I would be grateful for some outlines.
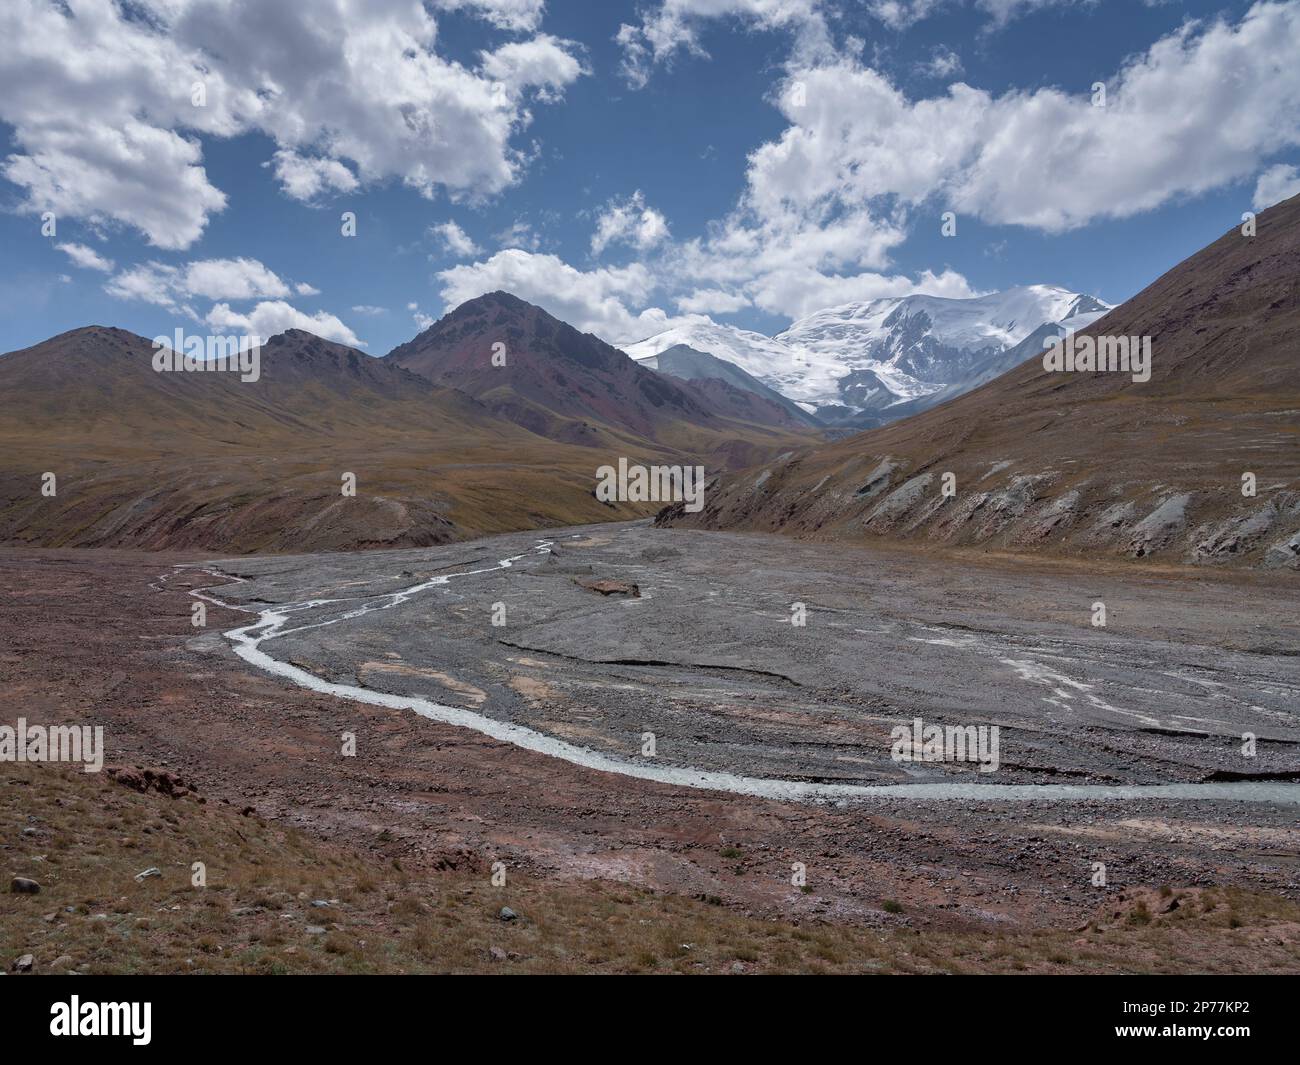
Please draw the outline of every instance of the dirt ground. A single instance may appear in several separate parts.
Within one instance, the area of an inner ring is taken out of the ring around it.
[[[1292,899],[1300,893],[1300,839],[1295,806],[1158,800],[1035,804],[884,801],[867,806],[815,805],[696,791],[593,771],[399,711],[313,693],[258,672],[191,627],[192,590],[218,582],[198,569],[172,567],[206,558],[129,552],[10,550],[0,551],[0,720],[105,725],[108,764],[162,767],[192,782],[207,799],[303,834],[409,870],[452,870],[486,879],[493,862],[538,883],[599,882],[717,905],[737,917],[967,935],[1078,927],[1137,889],[1224,887]],[[210,605],[207,634],[247,623],[249,616]],[[366,738],[352,758],[340,755],[340,737],[349,731]],[[791,882],[796,863],[806,870],[807,889]],[[1106,887],[1093,886],[1098,861],[1106,865]]]

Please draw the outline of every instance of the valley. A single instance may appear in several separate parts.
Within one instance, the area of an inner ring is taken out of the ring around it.
[[[92,981],[10,980],[16,1060],[60,1037],[125,1039],[183,1056],[195,1032],[236,1049],[292,1011],[337,1055],[351,1034],[368,1053],[393,985],[291,982],[264,996],[222,981],[200,996],[165,976],[188,974],[1143,974],[1148,982],[1016,985],[930,984],[923,1016],[992,1017],[1022,1045],[1285,1036],[1293,1012],[1280,985],[1192,985],[1186,976],[1300,973],[1300,0],[614,0],[598,4],[545,0],[4,0],[0,19],[0,788],[0,976],[91,975]],[[913,984],[874,983],[877,1014],[916,1014]]]
[[[784,538],[667,530],[626,522],[519,534],[428,549],[246,558],[128,552],[4,549],[0,562],[10,593],[0,614],[7,710],[39,721],[103,721],[110,765],[153,765],[178,775],[214,801],[434,877],[503,861],[513,874],[559,885],[599,881],[717,902],[737,917],[960,935],[1074,928],[1132,892],[1169,884],[1181,891],[1231,885],[1293,898],[1298,890],[1295,626],[1288,593],[1247,572],[1206,579],[1125,565],[1100,569],[829,546],[792,549]],[[893,760],[891,730],[919,719],[935,725],[997,725],[1000,767],[984,773],[977,764]],[[1095,631],[1088,612],[1098,595],[1111,606],[1108,628]],[[196,595],[207,601],[206,629],[190,624]],[[805,866],[810,891],[790,885],[791,864]],[[1255,757],[1242,756],[1242,731],[1258,734]],[[1107,889],[1093,886],[1096,862],[1106,867]],[[805,626],[791,625],[795,602],[805,607]]]

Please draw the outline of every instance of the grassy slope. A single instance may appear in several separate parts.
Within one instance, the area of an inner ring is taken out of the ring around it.
[[[549,883],[509,873],[507,887],[492,887],[489,869],[468,856],[459,869],[406,870],[223,806],[130,791],[108,778],[59,767],[6,764],[0,768],[0,827],[5,877],[28,875],[44,885],[39,896],[0,894],[0,960],[6,968],[22,953],[34,954],[37,972],[141,973],[528,972],[588,973],[827,972],[933,973],[938,972],[1294,972],[1300,969],[1300,905],[1234,890],[1149,893],[1122,904],[1085,930],[939,932],[755,920],[720,905],[603,882]],[[208,887],[190,887],[190,865],[198,859],[207,865]],[[137,883],[134,874],[153,866],[163,875]],[[520,915],[512,924],[497,919],[503,905]],[[1176,897],[1182,905],[1160,915]]]
[[[303,334],[266,346],[259,382],[243,384],[230,374],[159,374],[152,371],[149,343],[124,331],[94,327],[0,358],[0,391],[18,398],[0,411],[0,540],[42,546],[124,546],[208,549],[233,552],[334,549],[370,546],[416,546],[531,527],[632,518],[653,513],[656,505],[603,505],[592,496],[596,468],[607,457],[600,451],[547,441],[494,416],[470,397],[438,388],[395,367]],[[58,495],[48,499],[39,491],[45,471],[56,473]],[[345,499],[340,490],[342,473],[357,474],[357,496]]]

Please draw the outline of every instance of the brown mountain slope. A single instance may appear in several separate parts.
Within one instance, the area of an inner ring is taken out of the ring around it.
[[[841,539],[887,537],[1001,550],[1150,557],[1169,562],[1233,562],[1300,569],[1300,196],[1259,214],[1254,238],[1233,229],[1083,332],[1092,336],[1150,336],[1152,343],[1151,379],[1143,384],[1119,372],[1048,373],[1038,357],[965,396],[896,424],[798,454],[784,462],[722,478],[697,515],[666,511],[662,523],[778,531],[799,536]],[[1243,496],[1243,474],[1255,474],[1256,496]],[[944,474],[955,475],[955,496],[943,497]]]
[[[244,382],[230,372],[155,372],[150,341],[120,329],[88,326],[0,359],[0,541],[50,546],[198,547],[222,551],[295,550],[422,545],[497,531],[634,517],[643,507],[601,504],[593,496],[594,470],[606,458],[587,449],[549,442],[495,415],[470,396],[436,386],[392,363],[296,330],[273,338],[262,348],[260,380]],[[57,495],[41,494],[44,473],[55,473]],[[342,495],[343,474],[356,474],[356,496]]]
[[[497,291],[463,303],[418,336],[390,352],[387,359],[438,384],[453,387],[477,398],[495,413],[547,438],[609,449],[612,455],[658,449],[667,455],[687,455],[709,467],[745,465],[820,439],[804,427],[792,425],[773,405],[758,402],[759,397],[707,395],[674,378],[652,372],[593,335],[583,333],[509,293]]]

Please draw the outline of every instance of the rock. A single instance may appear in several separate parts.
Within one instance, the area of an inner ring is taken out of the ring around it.
[[[37,881],[23,877],[14,877],[11,882],[11,893],[34,894],[38,894],[41,889],[40,885]]]
[[[20,973],[24,973],[31,972],[34,967],[34,957],[30,954],[25,954],[16,959],[12,964],[11,968],[13,972]]]
[[[518,916],[513,910],[508,907],[502,907],[497,916],[501,921],[510,922],[517,920]]]
[[[328,900],[320,899],[316,899],[311,902],[312,907],[321,908],[329,907],[331,904]]]
[[[736,961],[732,963],[730,970],[732,974],[742,974],[746,971],[743,963]]]
[[[160,869],[156,867],[150,867],[135,875],[134,879],[139,883],[146,879],[162,876]]]
[[[640,598],[639,586],[634,583],[610,579],[587,579],[575,578],[575,583],[582,588],[593,591],[606,596],[613,595],[620,595],[635,598]]]
[[[152,791],[177,799],[185,797],[196,790],[192,784],[187,784],[177,775],[168,770],[159,768],[145,768],[134,766],[119,766],[106,768],[107,775],[117,783],[143,793]]]
[[[70,967],[74,964],[71,956],[67,955],[61,955],[52,962],[49,967],[50,971],[58,971],[64,968]]]
[[[322,935],[326,933],[327,929],[324,926],[308,925],[305,930],[308,935]]]
[[[502,948],[495,946],[489,946],[489,955],[492,961],[505,961],[507,957],[507,953]]]

